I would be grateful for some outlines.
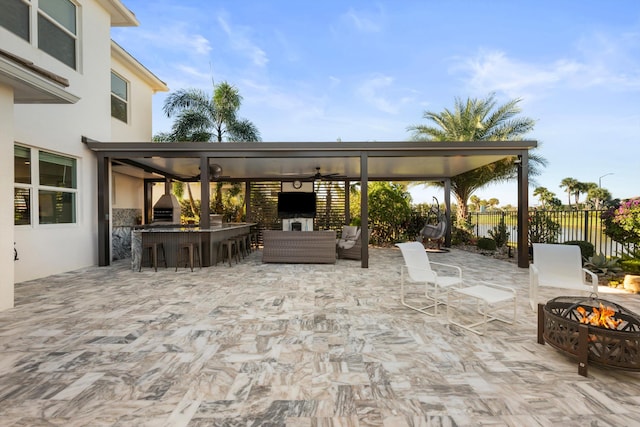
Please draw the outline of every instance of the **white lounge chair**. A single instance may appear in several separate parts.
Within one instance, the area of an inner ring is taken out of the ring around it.
[[[533,257],[534,263],[530,265],[530,306],[535,311],[538,300],[538,287],[551,287],[564,289],[572,291],[579,291],[598,296],[598,278],[596,274],[582,267],[582,260],[579,246],[575,245],[533,243]],[[585,279],[590,276],[590,283]]]
[[[447,290],[454,287],[459,288],[463,286],[462,271],[460,267],[448,264],[434,262],[430,262],[424,246],[419,242],[408,242],[395,244],[400,248],[404,259],[405,265],[401,267],[401,302],[404,306],[428,315],[436,315],[438,312],[438,305],[446,304],[446,294]],[[425,286],[425,297],[429,302],[427,305],[421,306],[410,305],[405,299],[405,281],[417,283],[423,283]],[[443,275],[433,270],[432,265],[439,266],[438,270],[450,271],[454,274],[448,275]],[[433,308],[432,312],[426,311]]]

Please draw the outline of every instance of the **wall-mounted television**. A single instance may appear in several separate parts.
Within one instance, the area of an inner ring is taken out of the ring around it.
[[[278,192],[278,218],[315,218],[316,214],[316,192]]]

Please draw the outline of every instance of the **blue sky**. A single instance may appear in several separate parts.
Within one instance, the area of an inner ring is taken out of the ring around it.
[[[551,190],[565,203],[567,198],[558,184],[567,176],[586,182],[600,182],[617,198],[640,195],[640,0],[597,1],[593,0],[545,1],[482,0],[422,1],[289,1],[279,0],[169,1],[123,0],[141,22],[138,28],[112,28],[112,37],[168,85],[170,89],[199,88],[212,93],[212,82],[227,81],[237,87],[244,99],[239,115],[256,123],[264,141],[399,141],[411,138],[407,126],[424,123],[424,110],[439,112],[454,105],[455,98],[484,97],[494,92],[498,103],[521,97],[522,115],[536,120],[535,130],[526,137],[540,142],[539,153],[549,161],[536,183]],[[497,197],[502,205],[516,202],[516,185],[494,185],[475,194],[482,198]],[[153,132],[168,131],[173,121],[163,115],[162,106],[167,93],[154,95]],[[412,190],[415,202],[430,202],[437,189]]]

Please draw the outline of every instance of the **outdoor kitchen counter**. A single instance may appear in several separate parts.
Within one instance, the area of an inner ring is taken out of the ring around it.
[[[177,248],[179,243],[193,242],[199,245],[202,258],[202,266],[206,267],[215,264],[218,246],[221,241],[237,236],[248,233],[255,223],[224,223],[205,229],[197,227],[170,227],[152,226],[147,228],[143,227],[132,230],[131,235],[131,250],[132,270],[138,271],[142,260],[142,253],[143,243],[162,243],[168,266],[175,268],[177,260]],[[164,264],[159,260],[159,267]]]

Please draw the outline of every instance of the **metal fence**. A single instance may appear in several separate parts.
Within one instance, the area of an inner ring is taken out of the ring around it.
[[[560,229],[557,240],[558,243],[577,240],[582,241],[587,241],[593,244],[596,254],[601,253],[605,255],[619,257],[633,249],[633,245],[624,245],[613,240],[604,233],[604,225],[601,218],[602,210],[537,211],[537,214],[544,213],[547,217],[560,225]],[[515,246],[517,242],[517,212],[513,211],[504,212],[496,211],[494,212],[474,212],[469,215],[474,234],[479,237],[490,237],[489,232],[504,221],[509,233],[509,244]],[[529,211],[530,216],[535,211]]]

